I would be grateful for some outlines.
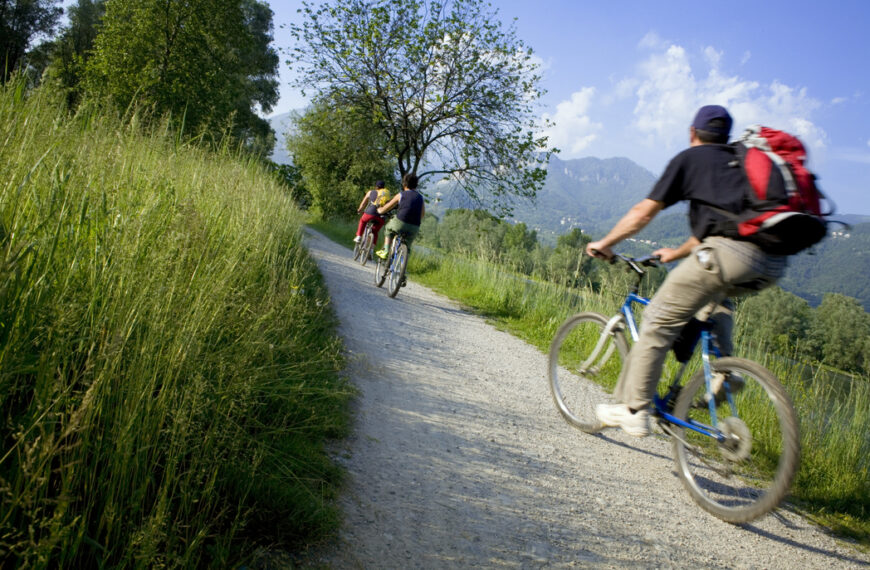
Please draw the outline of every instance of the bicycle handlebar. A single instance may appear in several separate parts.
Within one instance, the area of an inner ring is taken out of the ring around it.
[[[629,268],[641,276],[646,273],[643,267],[657,267],[661,265],[661,260],[659,255],[648,255],[635,258],[629,257],[615,252],[612,256],[606,259],[610,264],[614,264],[618,261],[624,261],[629,267]],[[601,253],[596,250],[593,250],[593,253]]]

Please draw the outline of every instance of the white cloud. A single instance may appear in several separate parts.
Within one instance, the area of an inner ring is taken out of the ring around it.
[[[648,50],[653,49],[659,49],[666,45],[665,41],[654,31],[650,31],[641,39],[638,45],[639,48]]]
[[[870,147],[870,139],[868,139],[867,144],[868,147]]]
[[[596,92],[595,88],[585,87],[578,91],[573,93],[570,100],[561,102],[557,105],[555,115],[544,114],[543,119],[552,121],[553,125],[544,132],[549,138],[549,144],[557,147],[562,151],[561,156],[565,158],[575,158],[580,156],[598,137],[603,125],[592,120],[589,115],[589,111]]]
[[[622,75],[606,86],[585,86],[557,105],[555,112],[542,116],[556,124],[544,132],[550,137],[550,144],[560,148],[565,159],[586,156],[627,156],[657,173],[676,152],[685,148],[688,142],[688,128],[697,109],[704,104],[720,104],[728,108],[734,118],[732,137],[739,136],[745,127],[758,123],[794,133],[803,140],[815,162],[827,147],[828,138],[824,130],[813,122],[813,114],[822,106],[822,102],[810,96],[805,88],[790,86],[776,80],[766,83],[746,78],[727,70],[728,54],[711,46],[692,53],[676,43],[666,43],[654,32],[650,32],[637,44],[643,56],[632,73]],[[741,64],[749,59],[750,53],[745,51]]]
[[[711,47],[705,48],[701,54],[701,64],[693,60],[682,46],[671,45],[664,49],[656,49],[639,65],[636,76],[622,80],[620,87],[634,86],[635,105],[633,126],[641,135],[641,141],[653,148],[661,149],[664,145],[670,153],[685,144],[688,127],[696,109],[704,104],[720,104],[728,108],[735,120],[733,135],[738,135],[743,128],[751,124],[759,123],[792,132],[801,138],[805,144],[818,150],[825,148],[827,136],[824,131],[812,122],[812,113],[821,106],[821,102],[809,96],[805,88],[794,88],[774,80],[769,86],[721,71],[724,54]]]

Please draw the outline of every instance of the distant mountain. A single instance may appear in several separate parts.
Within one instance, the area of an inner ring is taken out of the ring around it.
[[[838,293],[858,299],[864,307],[870,313],[870,223],[860,223],[847,230],[832,226],[831,235],[815,247],[790,259],[787,273],[780,283],[783,288],[807,300],[814,306],[820,303],[825,293]],[[856,218],[867,220],[868,216],[860,216]]]
[[[517,200],[513,203],[513,221],[526,223],[530,228],[535,228],[544,241],[554,241],[556,236],[578,227],[587,233],[598,234],[607,230],[633,204],[648,194],[655,180],[652,173],[626,158],[613,158],[607,159],[587,158],[568,160],[551,157],[546,182],[533,202]],[[479,206],[462,193],[447,185],[429,189],[430,198],[437,196],[441,201],[431,210],[436,214],[452,208],[473,208]]]
[[[292,160],[285,147],[285,134],[288,128],[290,118],[293,112],[290,112],[267,118],[276,135],[276,143],[272,154],[270,158],[274,162],[278,164],[292,164]]]

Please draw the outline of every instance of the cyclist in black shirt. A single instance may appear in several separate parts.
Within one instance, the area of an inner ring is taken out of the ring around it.
[[[396,195],[386,204],[377,209],[379,214],[383,214],[398,206],[397,215],[385,226],[385,239],[383,249],[375,253],[383,259],[387,258],[393,235],[401,232],[406,235],[405,242],[409,247],[419,231],[420,225],[425,214],[425,204],[422,195],[416,190],[418,182],[417,175],[408,173],[404,176],[402,182],[404,190]]]
[[[612,246],[640,231],[663,209],[683,200],[689,200],[689,220],[693,238],[678,248],[665,252],[670,261],[685,256],[684,260],[670,273],[645,310],[638,341],[629,352],[615,392],[619,404],[597,406],[596,414],[604,426],[616,426],[637,437],[649,434],[649,409],[668,351],[686,323],[702,309],[712,309],[727,297],[759,290],[776,282],[785,272],[786,258],[765,253],[755,244],[718,235],[716,223],[724,219],[722,211],[738,214],[743,210],[745,177],[732,147],[726,144],[733,120],[725,108],[710,104],[699,109],[689,130],[690,146],[672,159],[648,196],[631,208],[603,239],[589,243],[586,250],[589,255],[605,258],[613,256]]]

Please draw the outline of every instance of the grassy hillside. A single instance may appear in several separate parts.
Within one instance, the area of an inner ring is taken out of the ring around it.
[[[254,163],[246,163],[227,150],[216,153],[188,145],[158,128],[143,129],[135,115],[122,122],[94,108],[69,118],[47,92],[25,93],[20,84],[0,88],[0,304],[0,433],[4,442],[0,465],[0,565],[40,568],[129,567],[232,567],[249,558],[255,547],[312,539],[334,528],[338,516],[330,503],[341,475],[323,453],[323,439],[344,433],[349,389],[337,374],[343,365],[328,300],[315,267],[301,246],[301,215],[279,186]]]

